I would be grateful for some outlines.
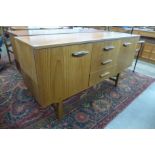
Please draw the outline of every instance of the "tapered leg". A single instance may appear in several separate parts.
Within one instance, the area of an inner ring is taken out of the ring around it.
[[[115,87],[117,87],[119,79],[120,73],[118,73],[116,77],[115,83]]]
[[[120,74],[119,72],[115,77],[110,77],[109,79],[115,82],[115,87],[117,87]]]
[[[4,64],[2,64],[1,59],[1,52],[0,55],[0,71],[4,69]]]
[[[4,69],[4,64],[0,64],[0,71]]]
[[[16,67],[19,72],[21,72],[21,69],[19,64],[17,60],[15,58],[15,61]]]
[[[140,54],[140,50],[139,50],[137,55],[136,58],[134,66],[133,72],[135,72],[136,67],[139,57]]]
[[[11,61],[11,57],[9,51],[7,51],[7,53],[10,64],[13,63]]]
[[[55,109],[58,120],[61,120],[62,119],[64,115],[63,102],[58,102],[60,103],[55,103],[54,105],[54,109]]]
[[[136,58],[136,60],[134,65],[133,72],[135,72],[136,66],[140,56],[140,54],[143,50],[145,41],[141,40],[140,42],[139,40],[140,45],[140,49],[139,47],[137,55]]]

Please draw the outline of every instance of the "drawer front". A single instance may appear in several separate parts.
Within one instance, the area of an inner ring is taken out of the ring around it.
[[[100,82],[104,80],[109,78],[110,77],[111,77],[115,75],[115,71],[116,67],[115,66],[107,69],[103,69],[96,72],[91,73],[90,76],[89,86],[91,86]]]
[[[154,46],[152,44],[146,43],[145,44],[143,50],[143,52],[147,52],[151,53],[152,50]]]
[[[133,34],[140,34],[140,32],[136,30],[133,30]]]
[[[154,44],[146,43],[145,44],[145,45],[143,49],[143,51],[141,55],[142,58],[150,60],[154,60],[155,58],[154,54],[155,56],[155,45]]]
[[[155,61],[155,51],[152,51],[151,56],[150,54],[150,59],[154,61]]]
[[[151,54],[150,52],[144,52],[144,50],[141,56],[142,58],[149,59]]]
[[[118,40],[114,40],[116,41],[107,41],[99,43],[97,43],[93,44],[92,58],[91,67],[91,72],[92,72],[103,69],[109,68],[115,65],[116,65],[117,61],[118,53],[119,53],[120,41]]]

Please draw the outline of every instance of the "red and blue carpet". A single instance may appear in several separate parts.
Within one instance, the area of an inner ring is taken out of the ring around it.
[[[59,122],[56,118],[54,110],[52,106],[50,106],[44,109],[40,107],[27,89],[27,88],[24,84],[22,77],[16,69],[14,65],[8,66],[6,69],[0,72],[0,128],[61,128],[77,128],[103,128],[119,113],[127,106],[153,82],[155,81],[155,79],[136,73],[134,73],[128,70],[122,73],[119,83],[118,87],[114,87],[113,82],[107,80],[77,95],[70,98],[64,102],[65,115],[63,119]]]

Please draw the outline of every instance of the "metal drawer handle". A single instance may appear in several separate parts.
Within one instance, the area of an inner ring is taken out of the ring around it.
[[[80,57],[88,54],[90,52],[86,51],[80,51],[72,53],[72,56],[76,57]]]
[[[114,46],[107,46],[102,49],[105,51],[109,51],[114,49],[116,47]]]
[[[106,73],[100,75],[100,78],[102,78],[110,74],[110,72],[106,72]]]
[[[124,45],[122,46],[127,47],[133,43],[127,42],[126,42],[122,44]]]
[[[112,62],[112,60],[110,59],[107,60],[102,62],[102,63],[100,64],[105,65]]]
[[[140,40],[139,42],[138,40],[138,44],[142,44],[146,42],[144,40]]]

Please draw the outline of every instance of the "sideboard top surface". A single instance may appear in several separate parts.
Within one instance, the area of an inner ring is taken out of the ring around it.
[[[62,28],[61,26],[41,26],[43,27],[39,26],[41,27],[37,26],[11,26],[11,30],[34,30],[47,29],[53,29],[57,28],[55,29]]]
[[[49,29],[33,30],[23,30],[11,31],[13,30],[8,31],[9,33],[15,36],[28,36],[43,35],[47,35],[62,34],[76,33],[80,33],[95,32],[103,32],[103,30],[99,30],[91,28],[82,28],[78,29],[74,28],[74,29],[65,28],[63,29]]]
[[[38,49],[40,48],[55,47],[68,45],[79,44],[86,43],[90,43],[102,41],[115,40],[113,39],[128,38],[139,37],[139,35],[134,35],[125,33],[111,32],[95,32],[91,33],[76,33],[68,34],[46,35],[30,36],[26,36],[14,37],[19,40],[25,43],[34,48]]]

